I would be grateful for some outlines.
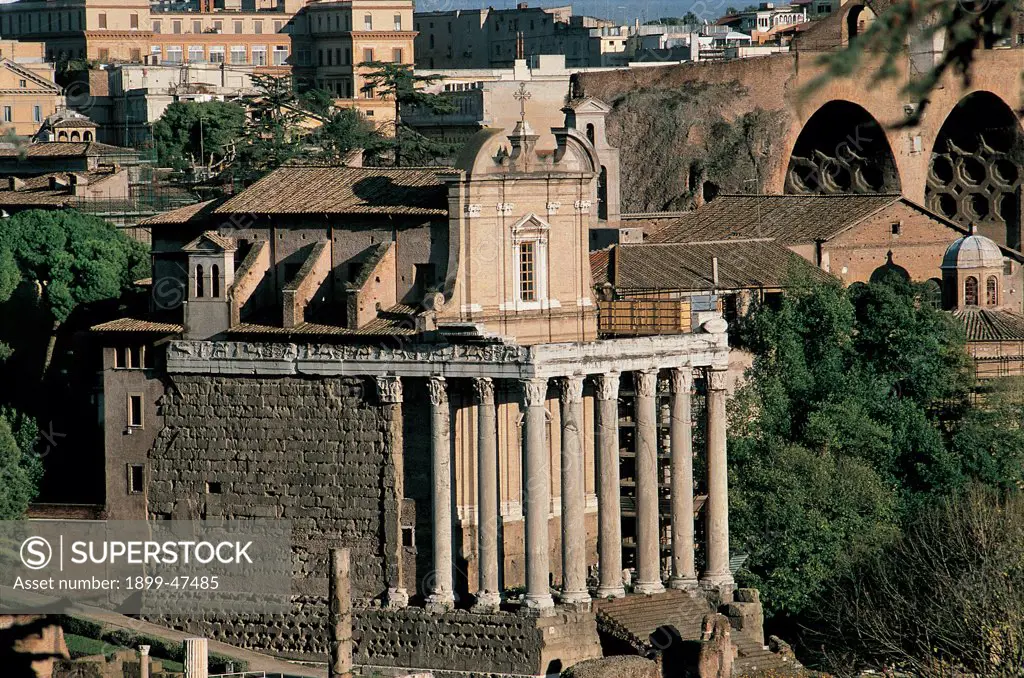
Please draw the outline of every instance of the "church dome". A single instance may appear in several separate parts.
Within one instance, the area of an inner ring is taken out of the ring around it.
[[[974,233],[972,227],[972,233],[957,240],[947,248],[941,265],[941,269],[960,269],[1001,268],[1003,261],[1003,257],[999,246],[992,240],[984,236]]]

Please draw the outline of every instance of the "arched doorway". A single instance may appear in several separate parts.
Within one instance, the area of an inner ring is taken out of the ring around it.
[[[842,45],[847,45],[858,36],[864,33],[875,19],[875,14],[870,8],[860,4],[852,4],[847,11],[844,24],[842,28]]]
[[[926,205],[935,212],[964,224],[976,223],[981,234],[1012,248],[1019,248],[1021,243],[1020,225],[1021,165],[1024,149],[1020,127],[1013,110],[999,97],[989,92],[975,92],[962,99],[947,117],[938,134],[931,156],[926,186]]]
[[[826,103],[807,121],[794,146],[786,176],[785,192],[792,194],[901,193],[900,181],[893,154],[884,131],[877,121],[862,107],[849,101],[837,100]]]

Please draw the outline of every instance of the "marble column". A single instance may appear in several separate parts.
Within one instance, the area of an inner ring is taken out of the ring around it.
[[[408,606],[409,597],[404,585],[403,564],[404,559],[401,535],[402,509],[404,494],[403,390],[401,378],[396,376],[377,376],[375,380],[378,399],[388,425],[387,442],[390,452],[388,457],[392,496],[385,497],[386,519],[384,531],[385,543],[385,573],[388,589],[386,597],[386,606],[391,609],[400,609]]]
[[[563,588],[561,598],[563,603],[581,604],[591,602],[586,583],[586,543],[584,467],[582,434],[583,420],[583,375],[564,377],[560,382],[561,428],[561,519]]]
[[[635,373],[636,404],[635,409],[637,540],[637,576],[635,592],[649,594],[664,592],[660,570],[659,505],[659,493],[656,396],[658,370],[652,369]]]
[[[141,645],[138,647],[140,662],[140,678],[149,678],[150,674],[150,659],[149,655],[151,647],[150,645]]]
[[[597,592],[598,598],[623,597],[625,593],[622,580],[621,495],[620,470],[620,446],[618,400],[620,373],[613,372],[595,376],[596,398],[596,448],[598,468],[598,512],[599,586]]]
[[[672,390],[670,427],[671,471],[671,486],[672,570],[669,588],[694,590],[698,585],[695,567],[693,471],[691,399],[693,380],[692,368],[688,366],[671,370],[671,384]]]
[[[549,452],[546,435],[546,414],[547,378],[536,378],[523,381],[525,411],[523,420],[524,464],[523,498],[524,502],[526,551],[526,586],[525,605],[530,608],[541,610],[553,607],[549,581],[550,570],[549,555],[550,474]]]
[[[729,565],[728,487],[726,435],[727,424],[726,405],[726,371],[709,369],[706,373],[707,379],[706,429],[708,498],[706,507],[707,567],[700,582],[703,586],[721,591],[724,600],[729,600],[734,584]]]
[[[489,378],[478,378],[473,381],[477,401],[478,423],[477,459],[478,479],[477,513],[478,517],[478,586],[474,610],[481,612],[494,612],[500,608],[498,535],[499,523],[497,430],[493,380]]]
[[[428,381],[428,389],[431,406],[431,423],[433,535],[433,568],[428,585],[427,608],[435,612],[445,611],[454,607],[453,565],[452,508],[450,425],[450,415],[446,380],[442,377],[431,377]]]
[[[185,678],[208,678],[209,673],[208,662],[208,640],[205,638],[187,638],[183,640],[184,650],[184,674]]]

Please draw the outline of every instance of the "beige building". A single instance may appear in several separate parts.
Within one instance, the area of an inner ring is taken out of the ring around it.
[[[32,137],[47,118],[64,106],[63,90],[55,83],[54,65],[44,62],[44,46],[40,43],[23,43],[7,40],[0,40],[0,133],[11,133],[20,137]]]
[[[573,15],[571,6],[548,8],[530,7],[524,2],[514,9],[475,9],[419,12],[415,13],[416,46],[416,66],[423,69],[503,68],[512,66],[515,60],[539,55],[558,54],[565,55],[567,65],[574,67],[603,66],[618,64],[625,50],[629,32],[628,27],[591,17]]]

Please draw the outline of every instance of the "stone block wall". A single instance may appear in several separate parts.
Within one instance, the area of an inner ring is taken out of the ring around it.
[[[163,623],[243,647],[264,649],[295,656],[327,656],[327,605],[328,548],[342,546],[351,549],[353,598],[365,600],[381,597],[400,576],[398,518],[401,489],[401,456],[391,452],[402,447],[399,409],[378,403],[370,383],[351,378],[267,378],[176,375],[162,405],[165,426],[150,452],[149,514],[153,518],[200,519],[286,519],[292,521],[295,607],[293,614],[229,619],[160,619]]]

